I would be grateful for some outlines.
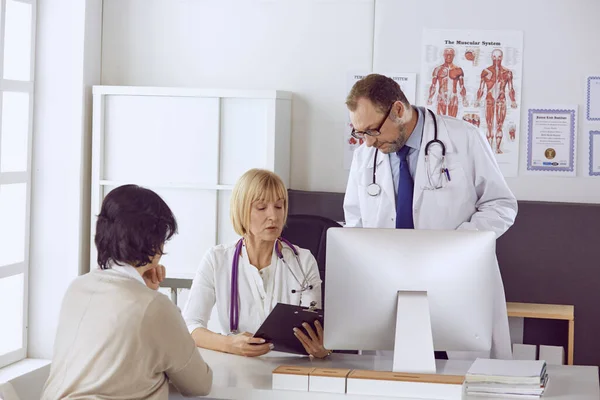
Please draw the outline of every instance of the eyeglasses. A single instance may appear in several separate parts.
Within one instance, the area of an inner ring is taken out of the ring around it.
[[[354,138],[359,139],[364,139],[365,136],[379,136],[381,133],[381,129],[385,122],[389,116],[393,107],[393,103],[392,105],[389,109],[384,118],[376,129],[371,129],[364,131],[356,131],[353,126],[351,134]]]

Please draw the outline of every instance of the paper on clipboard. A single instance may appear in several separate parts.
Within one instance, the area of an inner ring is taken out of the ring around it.
[[[313,326],[315,321],[319,321],[323,327],[323,310],[280,303],[278,303],[267,317],[254,335],[254,337],[262,338],[274,345],[274,351],[305,355],[307,354],[299,340],[294,336],[293,327],[302,328],[302,323],[306,322]]]

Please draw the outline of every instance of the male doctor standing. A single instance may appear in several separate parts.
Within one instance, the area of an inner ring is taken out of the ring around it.
[[[372,73],[354,84],[346,100],[353,128],[353,136],[365,141],[354,153],[344,203],[345,222],[348,227],[419,229],[446,229],[490,230],[501,236],[514,222],[517,212],[517,201],[505,181],[488,143],[475,127],[461,120],[445,116],[434,116],[432,112],[423,108],[411,106],[400,87],[393,79]],[[496,299],[494,303],[494,320],[491,358],[511,359],[512,355],[504,290],[498,269]],[[467,355],[463,352],[449,352],[449,358],[461,358]],[[437,125],[437,142],[433,142]],[[441,159],[445,146],[445,162]]]

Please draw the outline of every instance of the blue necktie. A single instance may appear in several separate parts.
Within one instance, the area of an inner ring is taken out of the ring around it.
[[[414,229],[414,226],[412,210],[413,199],[414,183],[409,168],[407,157],[410,147],[405,145],[396,153],[400,159],[398,190],[396,208],[396,228],[405,229]]]

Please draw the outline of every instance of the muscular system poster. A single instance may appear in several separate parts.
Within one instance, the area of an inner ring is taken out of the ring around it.
[[[479,31],[457,30],[424,30],[423,37],[422,69],[418,87],[418,104],[428,107],[438,114],[459,118],[477,127],[486,138],[489,145],[496,157],[504,176],[513,177],[518,175],[519,143],[521,132],[520,126],[523,41],[522,31]]]

